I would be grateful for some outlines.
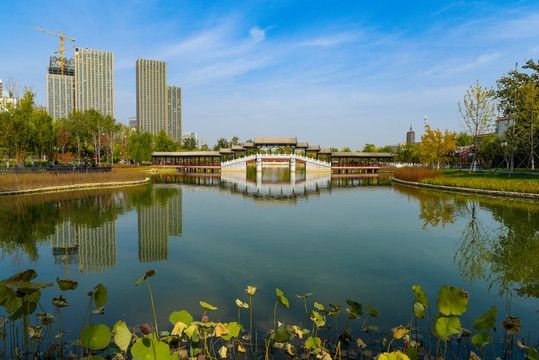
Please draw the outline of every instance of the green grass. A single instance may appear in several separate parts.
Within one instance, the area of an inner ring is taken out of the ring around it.
[[[423,179],[422,182],[430,184],[488,190],[492,190],[513,192],[534,193],[539,193],[539,176],[527,174],[514,174],[510,176],[504,173],[471,172],[455,170],[444,170],[442,176],[431,178]]]

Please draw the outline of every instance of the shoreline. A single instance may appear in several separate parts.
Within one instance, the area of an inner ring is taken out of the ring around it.
[[[457,187],[442,185],[437,185],[425,183],[408,181],[403,180],[392,177],[392,181],[393,181],[399,184],[408,186],[424,188],[428,188],[438,190],[442,190],[452,192],[467,193],[469,194],[486,195],[502,197],[516,197],[524,199],[530,199],[539,200],[539,194],[533,193],[511,192],[495,190],[478,189],[461,187]]]
[[[112,182],[90,183],[75,184],[69,185],[34,188],[30,189],[16,190],[0,191],[0,196],[21,195],[39,193],[52,193],[68,191],[79,190],[87,190],[96,189],[111,188],[133,186],[146,184],[150,182],[150,177],[146,177],[141,180],[119,182],[117,181]]]

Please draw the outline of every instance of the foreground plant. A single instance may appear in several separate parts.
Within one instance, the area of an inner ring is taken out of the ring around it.
[[[374,307],[350,299],[346,300],[346,314],[341,316],[341,304],[323,304],[314,300],[309,307],[305,297],[300,296],[311,329],[304,328],[301,324],[286,324],[276,319],[279,306],[288,309],[291,305],[283,291],[277,288],[273,314],[274,325],[259,335],[265,340],[260,347],[252,343],[257,334],[252,324],[253,310],[252,298],[258,290],[252,286],[247,286],[248,303],[238,298],[235,303],[239,315],[242,309],[250,312],[249,331],[244,330],[240,321],[219,321],[219,308],[205,301],[198,302],[202,311],[197,321],[186,308],[170,312],[165,331],[158,331],[156,304],[149,279],[156,274],[154,270],[147,271],[135,284],[147,283],[153,327],[147,324],[131,327],[124,321],[117,321],[111,328],[106,324],[95,320],[101,316],[108,301],[108,290],[103,284],[97,284],[88,294],[88,307],[77,342],[65,344],[61,309],[70,305],[66,294],[77,289],[77,282],[67,279],[57,279],[56,283],[62,294],[54,297],[52,303],[56,310],[54,315],[44,311],[40,302],[40,290],[53,284],[33,282],[37,275],[32,269],[0,281],[0,305],[8,317],[0,317],[0,333],[2,340],[0,359],[15,358],[60,358],[75,357],[96,360],[102,359],[167,360],[192,359],[268,359],[293,358],[327,360],[353,358],[388,360],[400,360],[430,358],[444,359],[449,358],[489,359],[499,357],[504,360],[523,354],[526,359],[537,360],[539,356],[535,347],[519,338],[522,326],[518,317],[508,315],[501,323],[504,338],[501,349],[495,346],[493,330],[497,323],[495,306],[489,309],[466,326],[465,317],[469,304],[469,293],[457,287],[442,286],[437,295],[435,312],[424,289],[418,285],[412,286],[413,300],[411,308],[412,316],[410,322],[393,327],[390,331],[380,331],[374,322],[380,314]],[[338,317],[346,317],[344,329],[336,327]],[[332,316],[334,326],[328,325],[328,319]],[[435,342],[426,337],[430,334],[435,335]],[[430,315],[431,311],[437,315],[433,319]],[[18,348],[18,342],[24,346],[22,350]],[[15,337],[23,338],[20,343]],[[357,320],[363,318],[361,325]],[[36,314],[38,308],[43,311]]]

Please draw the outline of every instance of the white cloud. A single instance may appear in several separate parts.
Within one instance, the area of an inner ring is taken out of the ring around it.
[[[249,31],[249,35],[251,39],[255,42],[260,42],[266,39],[266,32],[265,30],[255,26],[256,27],[252,27]]]
[[[328,47],[338,46],[343,44],[357,41],[360,37],[360,35],[355,33],[348,32],[339,33],[335,34],[316,37],[306,40],[299,42],[300,46]]]

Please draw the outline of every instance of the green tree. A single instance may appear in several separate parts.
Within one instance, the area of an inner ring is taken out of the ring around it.
[[[368,143],[366,144],[365,144],[362,151],[365,152],[376,152],[376,146],[373,144]]]
[[[129,135],[128,142],[128,152],[129,158],[134,160],[138,162],[147,161],[151,161],[152,145],[152,136],[149,132],[145,132],[139,133],[135,132]]]
[[[457,146],[468,146],[473,144],[473,140],[472,137],[465,132],[461,132],[457,134],[456,141]]]
[[[224,138],[219,138],[213,149],[216,151],[217,151],[220,149],[228,148],[231,146],[229,142]]]
[[[420,161],[418,145],[412,144],[403,144],[399,145],[396,151],[397,157],[396,155],[396,160],[400,162],[409,163],[419,163]]]
[[[170,136],[163,130],[161,130],[158,134],[154,136],[154,150],[156,151],[167,152],[176,151],[178,147],[178,146],[177,142],[170,138]]]
[[[230,144],[229,142],[230,146],[237,145],[239,144],[239,137],[237,136],[233,136],[231,139]]]
[[[535,167],[536,147],[539,142],[538,119],[537,111],[539,80],[539,63],[529,59],[524,66],[520,69],[516,67],[500,78],[497,82],[496,97],[498,101],[498,106],[503,115],[512,119],[512,126],[505,134],[506,148],[510,156],[509,167],[511,172],[513,172],[515,155],[519,154],[528,159],[530,167]]]
[[[345,147],[340,151],[345,152],[351,152],[351,151],[350,147]]]
[[[379,152],[392,153],[393,153],[393,146],[389,145],[386,145],[386,146],[379,148],[375,151]]]
[[[494,166],[494,161],[498,158],[503,154],[502,140],[494,134],[490,134],[483,136],[479,145],[479,157],[483,164],[490,168]]]
[[[187,137],[183,142],[183,148],[190,151],[195,150],[197,147],[197,142],[195,138],[193,137]]]

